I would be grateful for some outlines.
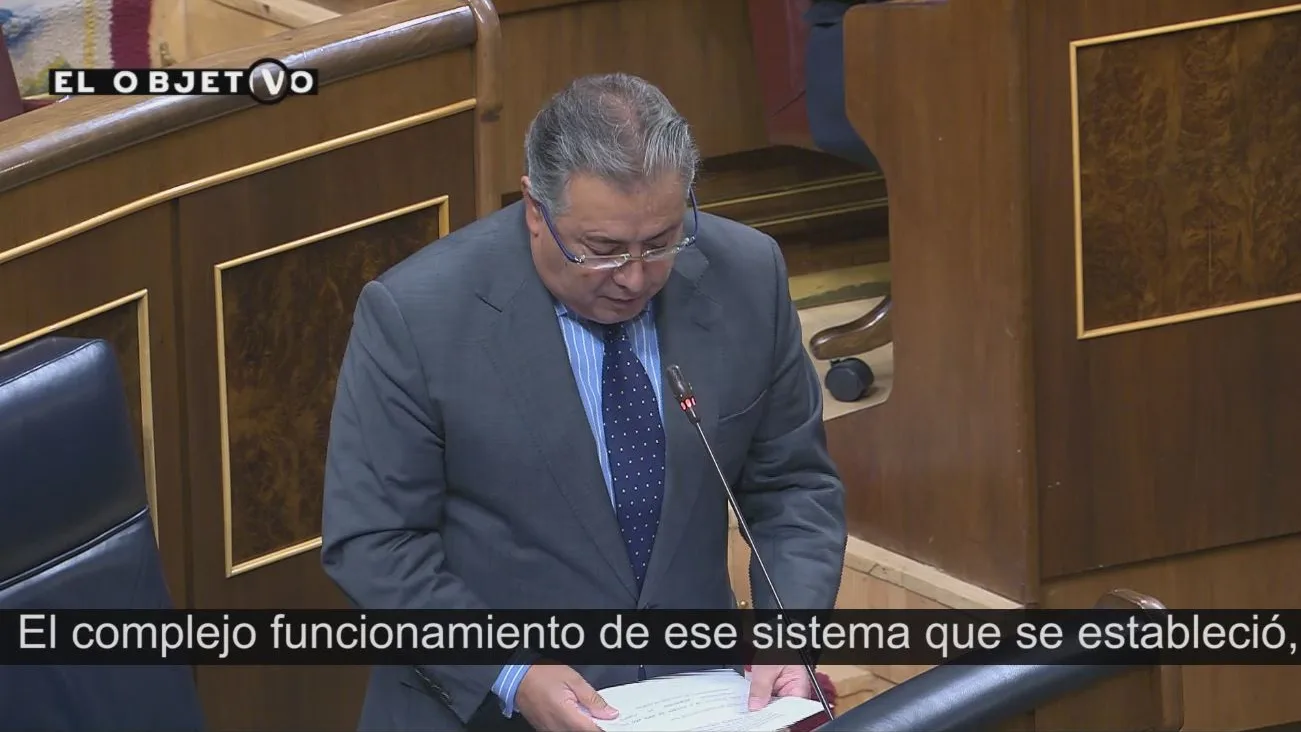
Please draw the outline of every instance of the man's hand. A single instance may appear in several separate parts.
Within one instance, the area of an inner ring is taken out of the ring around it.
[[[516,692],[515,705],[537,732],[600,732],[592,718],[607,720],[616,718],[619,712],[606,703],[591,685],[569,666],[549,665],[534,665],[527,671]]]
[[[807,673],[802,665],[757,665],[752,667],[750,678],[749,707],[751,711],[762,709],[774,697],[791,697],[812,698],[813,690]]]

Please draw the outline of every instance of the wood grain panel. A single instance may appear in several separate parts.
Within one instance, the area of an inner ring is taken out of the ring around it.
[[[1301,8],[1288,12],[1142,36],[1086,41],[1075,49],[1078,91],[1078,138],[1083,331],[1102,331],[1185,314],[1206,315],[1277,298],[1301,299],[1301,85]]]
[[[453,230],[472,221],[475,215],[474,112],[470,111],[324,153],[186,196],[179,201],[180,276],[186,339],[185,355],[196,606],[205,607],[348,607],[347,600],[322,570],[318,551],[307,551],[228,578],[226,570],[222,496],[221,403],[214,266],[443,195],[449,196],[449,225]],[[348,335],[355,298],[329,292],[327,283],[345,263],[328,242],[301,247],[302,263],[290,269],[274,263],[285,254],[227,270],[228,283],[243,293],[232,316],[246,325],[232,334],[252,362],[238,365],[234,349],[228,361],[244,371],[240,388],[251,400],[239,409],[248,415],[254,399],[264,413],[257,424],[245,419],[247,433],[283,439],[319,439],[319,384],[335,379],[339,363],[337,342]],[[342,730],[354,729],[364,689],[366,668],[260,668],[255,674],[242,669],[209,667],[198,670],[210,725],[215,729]],[[307,506],[319,504],[322,486],[314,470],[300,465],[273,477],[288,489],[289,473],[310,480],[272,498],[270,485],[249,486],[251,501],[285,501],[295,512],[247,512],[241,536],[291,540],[310,530]],[[394,224],[395,231],[363,238],[386,250],[382,258],[388,262],[429,230],[428,220],[414,215]],[[271,481],[269,469],[248,462],[262,460],[263,445],[232,454],[232,475]],[[271,285],[260,277],[312,289],[312,297],[262,293]],[[317,334],[294,348],[290,326]],[[316,409],[293,402],[310,390]],[[277,401],[257,378],[283,389]],[[273,349],[269,356],[256,351],[265,343]],[[354,288],[361,272],[347,278]],[[354,247],[370,247],[353,238]],[[268,423],[288,419],[283,427]]]
[[[889,195],[890,258],[894,306],[894,382],[888,401],[837,419],[828,425],[829,446],[846,482],[850,530],[857,536],[1017,601],[1029,601],[1037,575],[1029,381],[1030,318],[1026,293],[1026,166],[1021,164],[1025,144],[1022,45],[1027,34],[1019,3],[958,1],[943,3],[875,3],[853,6],[845,17],[847,109],[851,122],[882,163]]]
[[[284,31],[284,25],[237,10],[214,0],[185,0],[184,12],[185,32],[184,36],[186,57],[180,60],[179,66],[188,67],[185,63],[197,58],[246,46]]]
[[[474,97],[472,53],[469,49],[447,53],[366,75],[342,80],[326,88],[321,96],[290,99],[275,106],[275,124],[267,124],[267,109],[256,107],[173,132],[133,146],[114,155],[0,193],[0,210],[24,211],[23,217],[7,218],[0,234],[0,252],[58,231],[150,195],[192,184],[196,180],[299,151],[324,141],[342,137]],[[376,93],[375,89],[401,89],[402,93]],[[83,97],[66,103],[112,99]]]
[[[338,368],[347,345],[348,330],[338,324],[347,323],[364,284],[441,236],[445,201],[436,201],[419,209],[249,261],[236,261],[219,267],[220,330],[226,429],[228,537],[232,573],[254,568],[262,561],[281,557],[287,548],[312,544],[320,538],[325,458]]]
[[[1033,2],[1029,7],[1029,59],[1030,138],[1035,162],[1030,168],[1033,297],[1035,325],[1036,480],[1039,494],[1042,577],[1048,578],[1301,532],[1301,455],[1293,446],[1301,442],[1301,383],[1294,377],[1301,358],[1301,305],[1291,304],[1084,340],[1078,338],[1073,237],[1072,140],[1069,44],[1073,41],[1278,6],[1277,2],[1237,0],[1100,0],[1088,3]],[[1247,195],[1238,186],[1251,173],[1224,161],[1217,179],[1185,182],[1195,195]],[[1145,118],[1123,132],[1137,146],[1152,129],[1167,129]],[[1227,121],[1236,126],[1252,118],[1251,103],[1240,97],[1239,111]],[[1244,247],[1243,259],[1223,264],[1243,267],[1243,278],[1254,277]],[[1148,174],[1150,180],[1174,187],[1171,171]],[[1235,94],[1247,90],[1247,81],[1233,65]],[[1264,190],[1249,196],[1257,208],[1267,200]],[[1140,66],[1131,71],[1136,84],[1146,77]],[[1295,150],[1268,151],[1286,160]],[[1122,267],[1138,266],[1127,254]],[[1273,104],[1258,95],[1256,104]]]
[[[606,0],[563,4],[529,2],[530,12],[506,15],[502,21],[502,71],[504,107],[491,144],[497,154],[497,181],[503,194],[517,187],[524,169],[523,140],[529,123],[546,100],[575,78],[584,74],[620,71],[638,75],[659,86],[691,124],[705,157],[761,148],[768,145],[745,0]]]
[[[1088,608],[1099,595],[1116,588],[1130,588],[1157,598],[1168,607],[1190,609],[1301,608],[1301,585],[1295,581],[1296,567],[1301,566],[1301,537],[1294,536],[1094,572],[1044,582],[1043,606],[1050,608]],[[1186,730],[1242,730],[1301,719],[1301,697],[1295,693],[1301,685],[1301,666],[1189,666],[1183,668]]]

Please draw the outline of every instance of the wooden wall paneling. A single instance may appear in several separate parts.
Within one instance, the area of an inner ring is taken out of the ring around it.
[[[1298,107],[1288,70],[1298,63],[1296,10],[1237,20],[1229,16],[1281,8],[1281,4],[1246,0],[1056,3],[1038,1],[1029,6],[1030,126],[1035,164],[1031,167],[1036,387],[1042,550],[1042,605],[1057,608],[1085,606],[1100,592],[1126,586],[1154,596],[1171,608],[1294,608],[1301,600],[1289,575],[1301,559],[1297,490],[1301,464],[1291,447],[1301,435],[1301,389],[1292,377],[1301,356],[1294,334],[1301,328],[1301,306],[1287,304],[1209,317],[1195,310],[1289,289],[1288,268],[1269,263],[1296,217],[1275,214],[1274,205],[1299,199],[1294,170],[1275,166],[1294,154],[1293,119],[1276,109]],[[1185,730],[1256,728],[1301,719],[1295,688],[1301,679],[1292,667],[1185,666]],[[1088,40],[1186,23],[1193,25],[1097,44]],[[1110,87],[1122,81],[1129,94],[1115,94]],[[1078,42],[1072,69],[1071,41]]]
[[[1030,383],[1025,145],[1022,45],[1026,30],[1020,4],[952,0],[947,3],[887,3],[854,6],[844,19],[849,118],[882,163],[889,195],[891,277],[894,302],[894,387],[886,403],[839,418],[828,439],[847,482],[850,525],[855,535],[1019,602],[1032,599],[1038,571]]]
[[[180,200],[180,246],[187,356],[195,579],[195,604],[201,607],[345,607],[345,600],[319,565],[320,500],[326,443],[337,371],[351,326],[352,309],[364,283],[453,228],[469,223],[475,217],[474,110],[466,111],[354,145],[344,146],[193,194]],[[198,674],[207,700],[241,699],[241,705],[210,704],[208,711],[216,728],[350,729],[359,710],[366,668],[203,669]],[[321,689],[330,689],[330,700],[321,700]]]
[[[185,44],[185,63],[212,54],[223,52],[249,45],[284,31],[286,26],[277,22],[245,13],[214,0],[184,0]]]
[[[150,49],[150,67],[159,68],[173,66],[189,59],[187,11],[189,0],[161,0],[152,5],[149,27]]]
[[[174,603],[183,606],[188,600],[188,506],[180,454],[182,437],[175,294],[172,279],[173,207],[165,205],[149,208],[24,256],[0,261],[0,352],[49,335],[104,339],[112,345],[117,356],[135,428],[165,574]]]
[[[705,157],[767,147],[760,91],[754,65],[745,0],[610,0],[567,4],[531,3],[542,8],[503,17],[502,74],[505,103],[493,146],[498,152],[497,180],[502,194],[516,189],[524,169],[523,143],[528,124],[547,99],[576,77],[591,73],[622,71],[638,75],[659,86],[692,125]]]
[[[1294,376],[1301,361],[1301,303],[1211,316],[1206,308],[1301,291],[1301,277],[1287,254],[1301,236],[1301,159],[1301,94],[1293,80],[1301,70],[1301,8],[1234,20],[1232,14],[1281,8],[1280,3],[1242,0],[1106,0],[1095,4],[1031,2],[1029,35],[1032,165],[1038,456],[1044,578],[1301,532],[1301,454],[1292,447],[1301,440],[1301,385]],[[1155,29],[1161,32],[1094,43],[1088,39]],[[1079,189],[1073,158],[1078,119]],[[1210,25],[1169,26],[1211,19]],[[1152,321],[1166,315],[1184,322]]]
[[[1301,260],[1287,256],[1301,234],[1301,113],[1301,89],[1289,82],[1301,75],[1301,5],[1244,16],[1205,19],[1206,25],[1174,25],[1078,41],[1073,44],[1075,97],[1080,231],[1076,241],[1082,291],[1077,293],[1081,332],[1095,336],[1301,300]]]
[[[337,374],[347,343],[348,330],[337,326],[347,321],[365,283],[448,231],[448,198],[445,194],[220,263],[214,274],[217,333],[217,375],[221,420],[223,522],[227,577],[232,577],[321,546],[322,495],[314,488],[324,484],[324,458]],[[311,313],[299,329],[292,327],[296,319]]]

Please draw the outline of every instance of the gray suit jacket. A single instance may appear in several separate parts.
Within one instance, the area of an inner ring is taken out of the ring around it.
[[[522,205],[517,203],[426,247],[364,288],[356,309],[332,415],[324,500],[322,561],[330,577],[361,608],[439,609],[582,608],[734,608],[727,563],[727,503],[694,429],[675,404],[665,409],[668,469],[661,523],[643,589],[638,594],[551,300],[531,262]],[[757,545],[788,608],[830,608],[838,592],[846,538],[842,485],[825,447],[820,383],[803,347],[781,254],[771,238],[734,222],[702,213],[698,244],[680,253],[657,303],[656,320],[664,365],[679,364],[694,386],[703,423],[752,528]],[[450,729],[505,725],[491,688],[501,668],[484,666],[376,667],[360,722],[363,729]],[[636,667],[578,668],[597,689],[636,680]],[[772,606],[756,582],[756,606]],[[651,676],[678,669],[647,668]]]

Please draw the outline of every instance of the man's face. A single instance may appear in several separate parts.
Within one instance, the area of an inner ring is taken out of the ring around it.
[[[615,255],[627,253],[637,256],[649,249],[675,246],[682,240],[687,197],[681,180],[670,174],[627,191],[590,175],[578,174],[571,177],[566,196],[568,207],[561,216],[547,211],[561,244],[573,255]],[[605,325],[625,321],[637,316],[664,285],[672,271],[673,259],[645,262],[634,260],[617,269],[591,270],[567,260],[545,222],[538,204],[530,196],[527,176],[523,182],[532,258],[545,285],[559,301],[579,316]]]

